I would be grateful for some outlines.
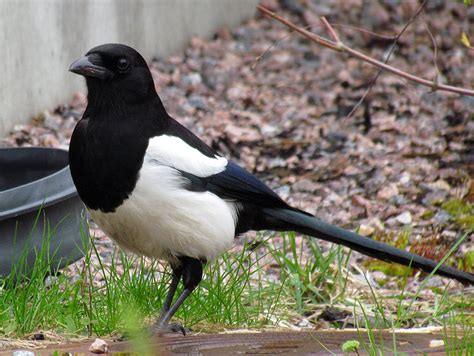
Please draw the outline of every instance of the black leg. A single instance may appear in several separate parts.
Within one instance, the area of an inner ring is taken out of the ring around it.
[[[159,319],[158,318],[159,322],[163,319],[166,314],[170,309],[177,287],[182,276],[182,268],[181,266],[177,267],[172,267],[173,271],[173,275],[166,298],[161,311]]]
[[[182,292],[173,305],[165,313],[161,315],[159,320],[154,329],[154,333],[162,333],[168,331],[174,331],[172,332],[180,331],[185,334],[184,328],[180,325],[169,324],[170,320],[186,299],[198,285],[202,279],[203,266],[200,260],[188,257],[181,257],[179,259],[181,263],[181,270],[184,288]],[[165,307],[168,300],[168,296],[165,302]]]

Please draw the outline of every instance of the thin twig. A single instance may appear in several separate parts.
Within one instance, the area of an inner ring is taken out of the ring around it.
[[[433,47],[433,63],[435,68],[436,74],[435,80],[438,84],[438,79],[440,75],[440,73],[438,65],[438,48],[436,40],[430,29],[428,24],[426,23],[428,22],[424,22],[425,27],[428,33],[432,43]]]
[[[374,32],[367,29],[349,25],[337,23],[332,23],[331,26],[333,27],[340,28],[344,30],[348,29],[349,30],[355,31],[369,35],[378,38],[388,41],[392,41],[396,39],[396,35],[386,35]],[[258,63],[264,58],[266,54],[283,41],[289,38],[294,34],[297,33],[294,29],[288,35],[283,36],[275,42],[268,46],[264,52],[255,59],[255,63],[253,64],[252,69],[254,69]],[[311,30],[318,29],[324,25],[309,25],[302,28],[306,30]]]
[[[290,21],[283,18],[271,11],[260,5],[256,7],[266,15],[275,19],[299,33],[317,43],[325,47],[332,49],[336,51],[342,51],[337,44],[331,41],[313,33],[308,31],[301,27],[295,25]]]
[[[323,16],[321,19],[324,25],[325,25],[334,41],[335,42],[338,44],[342,43],[341,42],[338,35],[337,34],[333,28],[329,23],[325,17]]]
[[[362,33],[367,34],[374,37],[389,41],[394,41],[397,36],[380,34],[363,28],[337,23],[333,23],[332,26],[333,27],[355,31]],[[269,52],[283,41],[286,40],[297,32],[293,29],[289,34],[283,36],[275,42],[268,46],[263,53],[256,58],[254,63],[251,68],[254,69],[257,65],[265,56]],[[306,30],[311,30],[318,29],[324,25],[309,25],[302,28]]]
[[[408,28],[418,16],[421,12],[424,7],[425,7],[427,0],[425,0],[418,8],[407,23],[404,26],[395,37],[395,38],[384,61],[385,64],[387,64],[391,57],[396,47],[401,36],[405,33]],[[364,93],[356,104],[352,109],[347,116],[347,119],[351,117],[366,98],[372,89],[380,75],[382,74],[384,68],[380,68],[379,70],[373,78]]]
[[[395,40],[396,36],[380,34],[363,28],[337,23],[331,23],[332,27],[338,27],[344,29],[348,29],[356,31],[370,35],[385,40],[390,41]]]
[[[388,65],[372,58],[347,46],[342,41],[339,45],[323,37],[310,32],[294,24],[290,21],[285,19],[273,12],[258,4],[257,8],[265,14],[298,32],[307,38],[323,46],[339,52],[346,52],[349,56],[360,59],[380,68],[382,68],[396,75],[415,82],[421,85],[426,86],[434,90],[446,91],[462,95],[474,96],[474,90],[452,86],[451,85],[439,84],[435,82],[421,78]]]

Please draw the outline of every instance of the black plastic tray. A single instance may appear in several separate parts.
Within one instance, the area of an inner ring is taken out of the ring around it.
[[[49,247],[50,264],[53,270],[63,266],[83,256],[83,236],[87,237],[87,230],[84,217],[84,207],[78,196],[71,177],[68,162],[68,152],[64,150],[47,148],[38,148],[10,148],[0,149],[0,275],[8,275],[24,256],[26,250],[28,270],[32,267],[47,237],[50,236]],[[83,233],[81,238],[81,229]]]

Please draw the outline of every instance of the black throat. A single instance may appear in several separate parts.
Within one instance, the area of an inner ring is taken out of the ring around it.
[[[139,103],[126,103],[120,102],[120,98],[113,95],[94,97],[94,89],[89,96],[91,100],[81,120],[77,125],[72,136],[69,152],[71,172],[76,187],[81,198],[88,208],[105,212],[112,212],[127,199],[135,187],[143,161],[149,138],[163,133],[169,124],[170,119],[157,95]]]

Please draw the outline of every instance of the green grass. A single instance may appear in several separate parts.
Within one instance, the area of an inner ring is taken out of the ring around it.
[[[384,345],[376,330],[381,329],[394,330],[401,327],[437,325],[444,329],[444,338],[447,349],[452,355],[460,355],[456,348],[462,347],[472,351],[474,341],[473,330],[474,299],[469,291],[454,294],[447,288],[433,291],[435,298],[431,301],[424,300],[420,293],[426,286],[422,282],[416,292],[405,290],[407,276],[395,278],[402,287],[388,295],[382,295],[368,283],[354,277],[350,251],[335,245],[324,252],[313,239],[302,238],[290,233],[280,237],[261,239],[257,245],[246,243],[206,266],[204,280],[176,315],[176,319],[195,331],[214,332],[232,328],[260,329],[297,322],[305,318],[317,323],[317,316],[327,307],[349,311],[352,316],[352,324],[369,337],[370,343],[359,340],[361,350],[377,356],[387,350],[396,351],[396,333],[389,345]],[[66,335],[108,335],[127,330],[134,330],[139,326],[151,323],[158,315],[171,278],[169,268],[155,261],[126,254],[118,249],[113,255],[110,263],[103,263],[96,245],[92,244],[83,260],[75,264],[77,272],[73,275],[67,271],[53,278],[43,278],[53,272],[48,262],[52,257],[47,248],[37,251],[37,262],[28,279],[24,279],[25,267],[18,262],[14,273],[0,281],[0,336],[19,338],[40,330]],[[54,237],[55,230],[45,223],[44,234],[45,243]],[[83,233],[84,249],[88,245],[87,236]],[[332,326],[341,328],[342,321],[335,321]],[[100,283],[90,283],[99,276]],[[455,245],[447,255],[457,250]]]
[[[83,335],[88,334],[105,335],[124,330],[131,305],[136,314],[151,319],[159,314],[171,277],[169,268],[162,266],[159,262],[128,255],[121,251],[115,252],[112,257],[112,263],[108,265],[103,264],[96,246],[93,243],[84,259],[78,263],[78,274],[73,277],[65,273],[53,278],[44,279],[53,272],[48,262],[51,258],[47,248],[38,251],[35,266],[27,279],[21,277],[25,275],[25,258],[18,263],[15,273],[0,281],[0,334],[7,336],[20,337],[38,330],[53,330],[58,333]],[[175,316],[189,327],[194,327],[208,331],[221,330],[225,327],[258,327],[272,324],[279,320],[279,310],[286,310],[280,306],[281,283],[265,280],[260,260],[267,256],[253,254],[249,245],[245,245],[241,250],[231,254],[225,254],[216,262],[206,266],[204,280]],[[44,241],[46,247],[53,234],[45,230]],[[99,286],[90,283],[98,273],[102,282]]]
[[[452,216],[454,220],[460,225],[472,230],[474,229],[474,204],[468,202],[461,199],[457,199],[455,198],[442,203],[441,207]]]

